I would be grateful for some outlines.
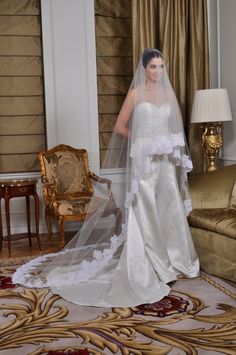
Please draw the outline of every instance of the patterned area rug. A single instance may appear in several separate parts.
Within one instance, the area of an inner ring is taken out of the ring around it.
[[[64,300],[60,297],[51,293],[49,289],[26,289],[12,285],[10,276],[18,265],[29,260],[22,258],[11,260],[0,263],[0,280],[1,284],[0,299],[0,314],[1,318],[0,331],[0,355],[13,355],[65,354],[83,355],[88,354],[99,355],[103,354],[142,355],[157,355],[167,354],[171,355],[192,354],[210,355],[217,354],[236,354],[236,296],[234,287],[204,273],[197,279],[180,279],[172,286],[172,290],[169,296],[158,302],[131,308],[114,308],[110,309],[78,306]]]

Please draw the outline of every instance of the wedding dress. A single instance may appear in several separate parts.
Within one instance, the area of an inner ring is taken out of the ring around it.
[[[135,177],[135,170],[140,162],[143,151],[153,151],[153,154],[148,156],[148,168],[142,179],[138,183],[138,190],[129,207],[127,225],[125,226],[126,236],[118,264],[114,260],[114,266],[111,259],[109,264],[97,272],[95,276],[82,282],[66,285],[64,281],[69,279],[71,274],[74,279],[80,272],[80,265],[72,266],[67,268],[59,266],[47,274],[47,283],[51,288],[53,292],[72,302],[82,305],[94,305],[102,307],[116,306],[124,307],[153,302],[162,298],[169,293],[170,289],[167,283],[176,279],[177,275],[181,274],[188,277],[198,276],[199,262],[193,244],[182,201],[177,184],[174,164],[168,155],[161,154],[160,147],[155,148],[155,144],[164,140],[163,150],[168,146],[173,149],[173,140],[168,131],[168,119],[170,107],[167,103],[159,107],[147,102],[136,105],[134,116],[136,135],[131,153],[134,166],[134,179]],[[36,282],[33,286],[40,286]]]
[[[191,170],[192,164],[190,159],[186,152],[186,145],[182,127],[177,122],[175,106],[176,102],[168,92],[165,99],[160,104],[159,100],[144,100],[145,95],[136,100],[132,115],[132,135],[128,147],[127,182],[127,190],[124,203],[125,209],[124,223],[121,234],[117,236],[104,232],[105,237],[101,237],[102,232],[98,227],[96,238],[93,234],[97,223],[102,215],[102,207],[97,217],[93,216],[86,222],[74,242],[59,253],[39,257],[20,267],[13,276],[13,282],[30,287],[50,287],[53,293],[58,294],[69,301],[82,305],[106,307],[128,307],[158,301],[170,292],[170,288],[167,283],[174,280],[180,275],[187,277],[196,277],[199,272],[199,261],[193,243],[186,216],[191,209],[191,202],[188,194],[187,183],[187,172]]]

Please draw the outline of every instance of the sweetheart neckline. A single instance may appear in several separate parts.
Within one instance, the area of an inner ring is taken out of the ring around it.
[[[154,104],[150,102],[146,101],[140,103],[138,103],[135,108],[136,108],[140,105],[144,104],[148,104],[159,110],[164,106],[169,105],[169,102],[165,102],[165,103],[159,106],[157,106]]]

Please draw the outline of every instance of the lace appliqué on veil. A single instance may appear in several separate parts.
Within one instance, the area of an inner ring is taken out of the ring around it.
[[[192,210],[192,206],[191,199],[187,199],[183,201],[185,213],[187,217],[188,215]]]
[[[63,276],[63,268],[61,268],[61,272],[55,273],[49,283],[47,280],[47,275],[40,275],[40,265],[48,260],[50,264],[50,258],[62,256],[68,253],[73,253],[82,249],[80,248],[66,249],[56,254],[54,253],[48,254],[34,259],[19,267],[13,275],[12,280],[14,284],[20,284],[29,287],[40,287],[63,286],[68,286],[73,284],[77,284],[80,282],[87,281],[93,277],[104,267],[105,267],[112,258],[118,249],[126,241],[126,225],[123,223],[121,233],[119,236],[113,235],[110,240],[110,247],[102,250],[94,250],[92,260],[83,260],[80,264],[76,265],[76,269],[72,271],[67,270]],[[55,267],[54,272],[58,269]]]
[[[150,144],[144,146],[139,149],[138,150],[134,143],[131,145],[130,156],[132,159],[136,160],[137,164],[135,165],[139,166],[138,173],[137,170],[131,182],[130,189],[126,196],[125,205],[128,209],[135,196],[138,191],[139,182],[145,174],[148,174],[151,170],[151,163],[154,155],[168,155],[170,160],[174,161],[176,165],[182,167],[183,176],[182,187],[183,191],[187,191],[187,173],[191,171],[193,167],[192,162],[189,157],[185,154],[181,154],[181,147],[185,146],[184,138],[182,133],[177,134],[163,135],[156,135],[155,139],[151,140]],[[183,202],[185,213],[187,216],[192,209],[191,202],[190,198],[186,198]]]

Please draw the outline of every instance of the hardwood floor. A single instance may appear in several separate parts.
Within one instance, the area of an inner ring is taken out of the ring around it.
[[[19,236],[12,236],[11,247],[11,258],[37,256],[41,255],[60,251],[59,244],[59,234],[53,234],[50,241],[47,240],[45,234],[41,234],[40,239],[42,248],[41,252],[38,248],[36,237],[32,237],[32,246],[30,246],[27,238],[22,238],[18,239]],[[2,250],[0,252],[0,259],[9,259],[8,253],[7,242],[4,237],[2,246]],[[70,242],[69,241],[77,232],[66,232],[65,235],[66,242]]]

